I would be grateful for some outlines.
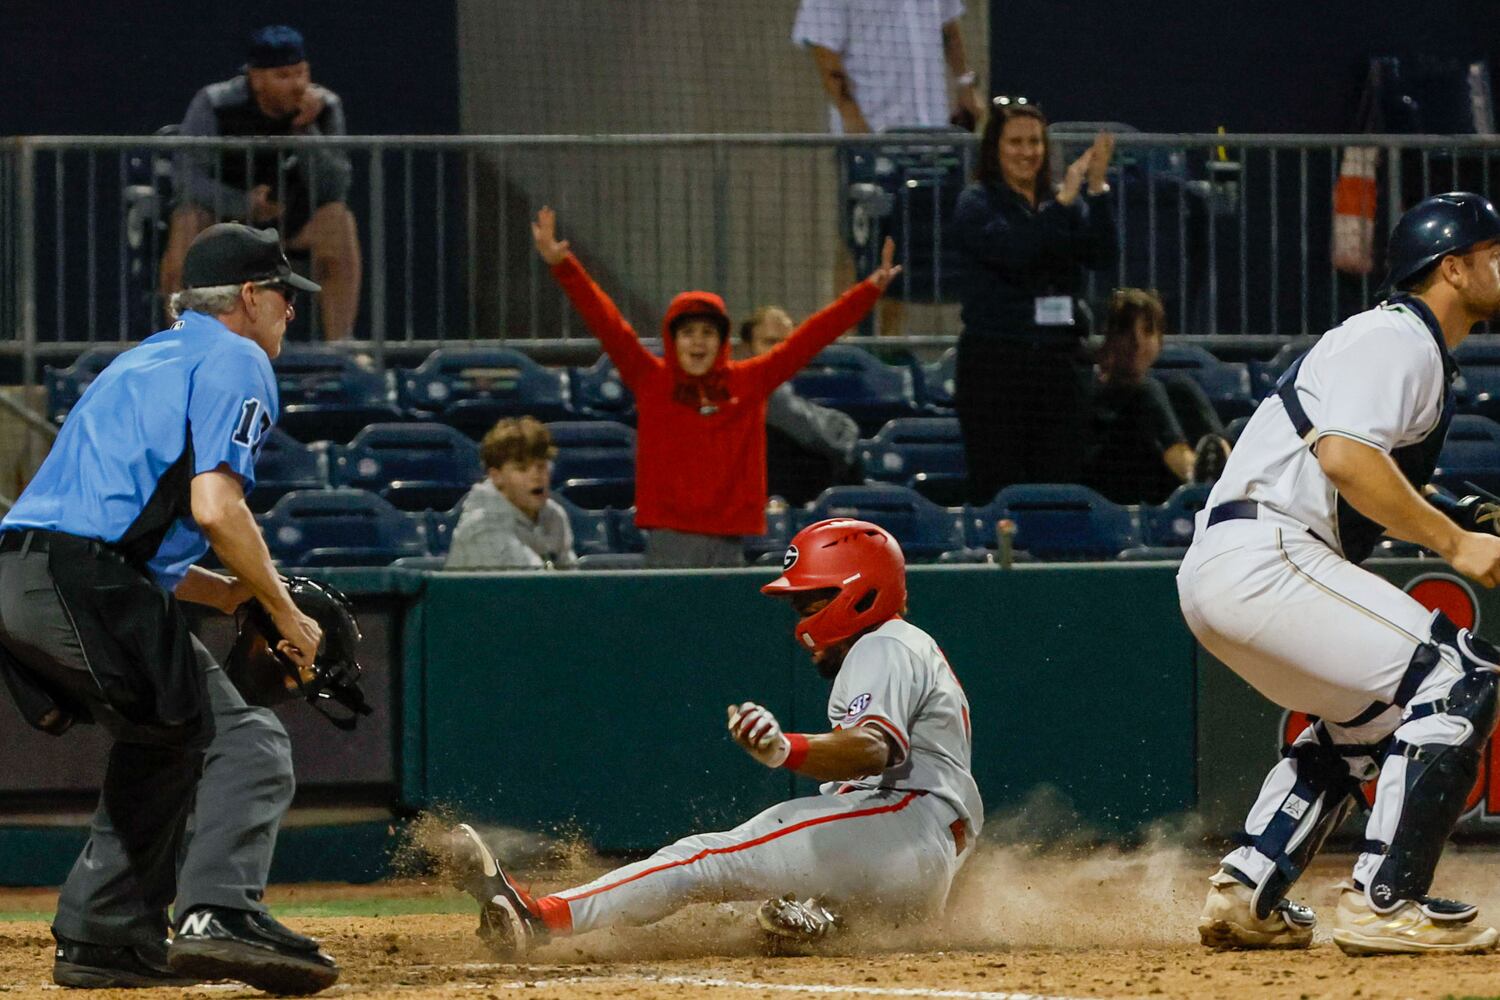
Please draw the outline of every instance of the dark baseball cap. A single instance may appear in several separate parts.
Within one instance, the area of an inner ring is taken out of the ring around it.
[[[269,25],[256,29],[249,37],[247,66],[251,68],[266,69],[298,64],[306,60],[304,41],[302,34],[294,28],[286,25]]]
[[[240,223],[217,223],[203,230],[190,245],[184,262],[183,285],[188,289],[276,280],[307,292],[318,292],[322,287],[293,271],[281,246],[278,232],[274,229],[259,230]]]

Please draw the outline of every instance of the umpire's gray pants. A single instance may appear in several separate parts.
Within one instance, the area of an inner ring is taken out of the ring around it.
[[[216,733],[205,751],[164,746],[102,704],[86,664],[80,642],[52,584],[45,553],[0,553],[0,640],[20,662],[87,705],[113,738],[99,805],[92,819],[89,839],[61,891],[53,929],[62,937],[106,946],[164,938],[167,908],[175,901],[178,915],[200,904],[260,911],[278,828],[294,792],[289,739],[271,710],[248,706],[202,644],[194,638],[194,650],[207,679]],[[193,830],[184,834],[191,817]]]

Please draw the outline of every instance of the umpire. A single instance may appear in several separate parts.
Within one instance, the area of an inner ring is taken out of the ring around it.
[[[101,797],[86,845],[61,891],[52,931],[57,941],[53,978],[61,986],[92,988],[183,985],[207,979],[234,979],[271,993],[309,994],[335,983],[339,969],[316,941],[282,927],[261,902],[279,825],[295,786],[287,734],[270,710],[248,706],[191,632],[178,600],[209,605],[229,614],[252,596],[265,605],[282,636],[281,650],[301,667],[310,667],[321,638],[319,626],[292,604],[244,499],[253,485],[255,459],[277,415],[278,395],[269,360],[278,355],[297,292],[320,288],[290,270],[276,232],[220,223],[199,234],[185,257],[183,290],[171,302],[179,320],[119,357],[98,376],[70,414],[44,464],[0,527],[0,674],[29,723],[58,735],[75,720],[101,724],[113,739]],[[211,544],[232,578],[195,567]],[[169,945],[167,910],[174,902],[177,925]]]

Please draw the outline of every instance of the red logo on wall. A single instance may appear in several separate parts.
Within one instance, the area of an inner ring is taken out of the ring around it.
[[[1459,627],[1477,631],[1480,615],[1477,597],[1468,582],[1447,573],[1431,573],[1415,577],[1406,583],[1404,590],[1429,610],[1440,610]],[[1487,746],[1478,778],[1465,803],[1464,813],[1483,803],[1480,815],[1485,818],[1500,817],[1500,744],[1493,740]],[[1283,716],[1281,745],[1284,749],[1307,727],[1309,720],[1306,714],[1299,712],[1286,712]],[[1362,791],[1367,806],[1375,800],[1376,781],[1364,784]]]

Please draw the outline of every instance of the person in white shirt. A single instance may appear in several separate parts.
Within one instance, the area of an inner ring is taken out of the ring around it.
[[[873,133],[904,126],[935,127],[955,123],[972,132],[981,114],[974,71],[969,68],[958,21],[964,11],[962,0],[801,0],[791,39],[810,50],[829,100],[829,130],[835,134]]]
[[[653,922],[693,902],[767,899],[756,914],[762,930],[776,938],[818,940],[848,917],[930,915],[944,906],[954,877],[971,852],[983,822],[983,807],[971,770],[971,729],[968,699],[934,639],[902,618],[906,603],[904,558],[894,537],[875,524],[837,518],[810,525],[793,538],[780,576],[762,592],[789,598],[798,615],[795,636],[810,652],[821,675],[834,682],[828,705],[829,733],[784,733],[770,710],[751,701],[727,707],[729,735],[759,763],[821,780],[820,794],[781,802],[730,831],[691,836],[583,885],[534,899],[503,871],[485,842],[467,823],[454,830],[453,847],[460,884],[481,903],[480,932],[500,958],[514,958],[550,936]]]
[[[1455,349],[1476,323],[1500,316],[1500,214],[1480,195],[1456,192],[1429,198],[1404,214],[1390,238],[1390,299],[1329,331],[1289,369],[1246,427],[1197,522],[1195,537],[1177,576],[1183,616],[1203,646],[1274,703],[1315,717],[1268,775],[1233,850],[1213,877],[1199,928],[1203,944],[1217,948],[1301,948],[1311,944],[1315,915],[1285,896],[1325,840],[1362,798],[1362,782],[1379,781],[1352,878],[1341,885],[1332,938],[1349,954],[1489,951],[1500,935],[1475,921],[1477,907],[1428,895],[1439,858],[1477,776],[1480,755],[1495,724],[1500,651],[1360,566],[1382,533],[1423,545],[1484,586],[1500,583],[1500,538],[1493,532],[1495,507],[1434,492],[1428,487],[1454,408]]]
[[[471,569],[574,568],[577,564],[570,524],[565,509],[549,496],[549,485],[556,449],[546,425],[530,416],[501,419],[481,440],[480,455],[487,474],[465,496],[444,568],[450,570]]]

